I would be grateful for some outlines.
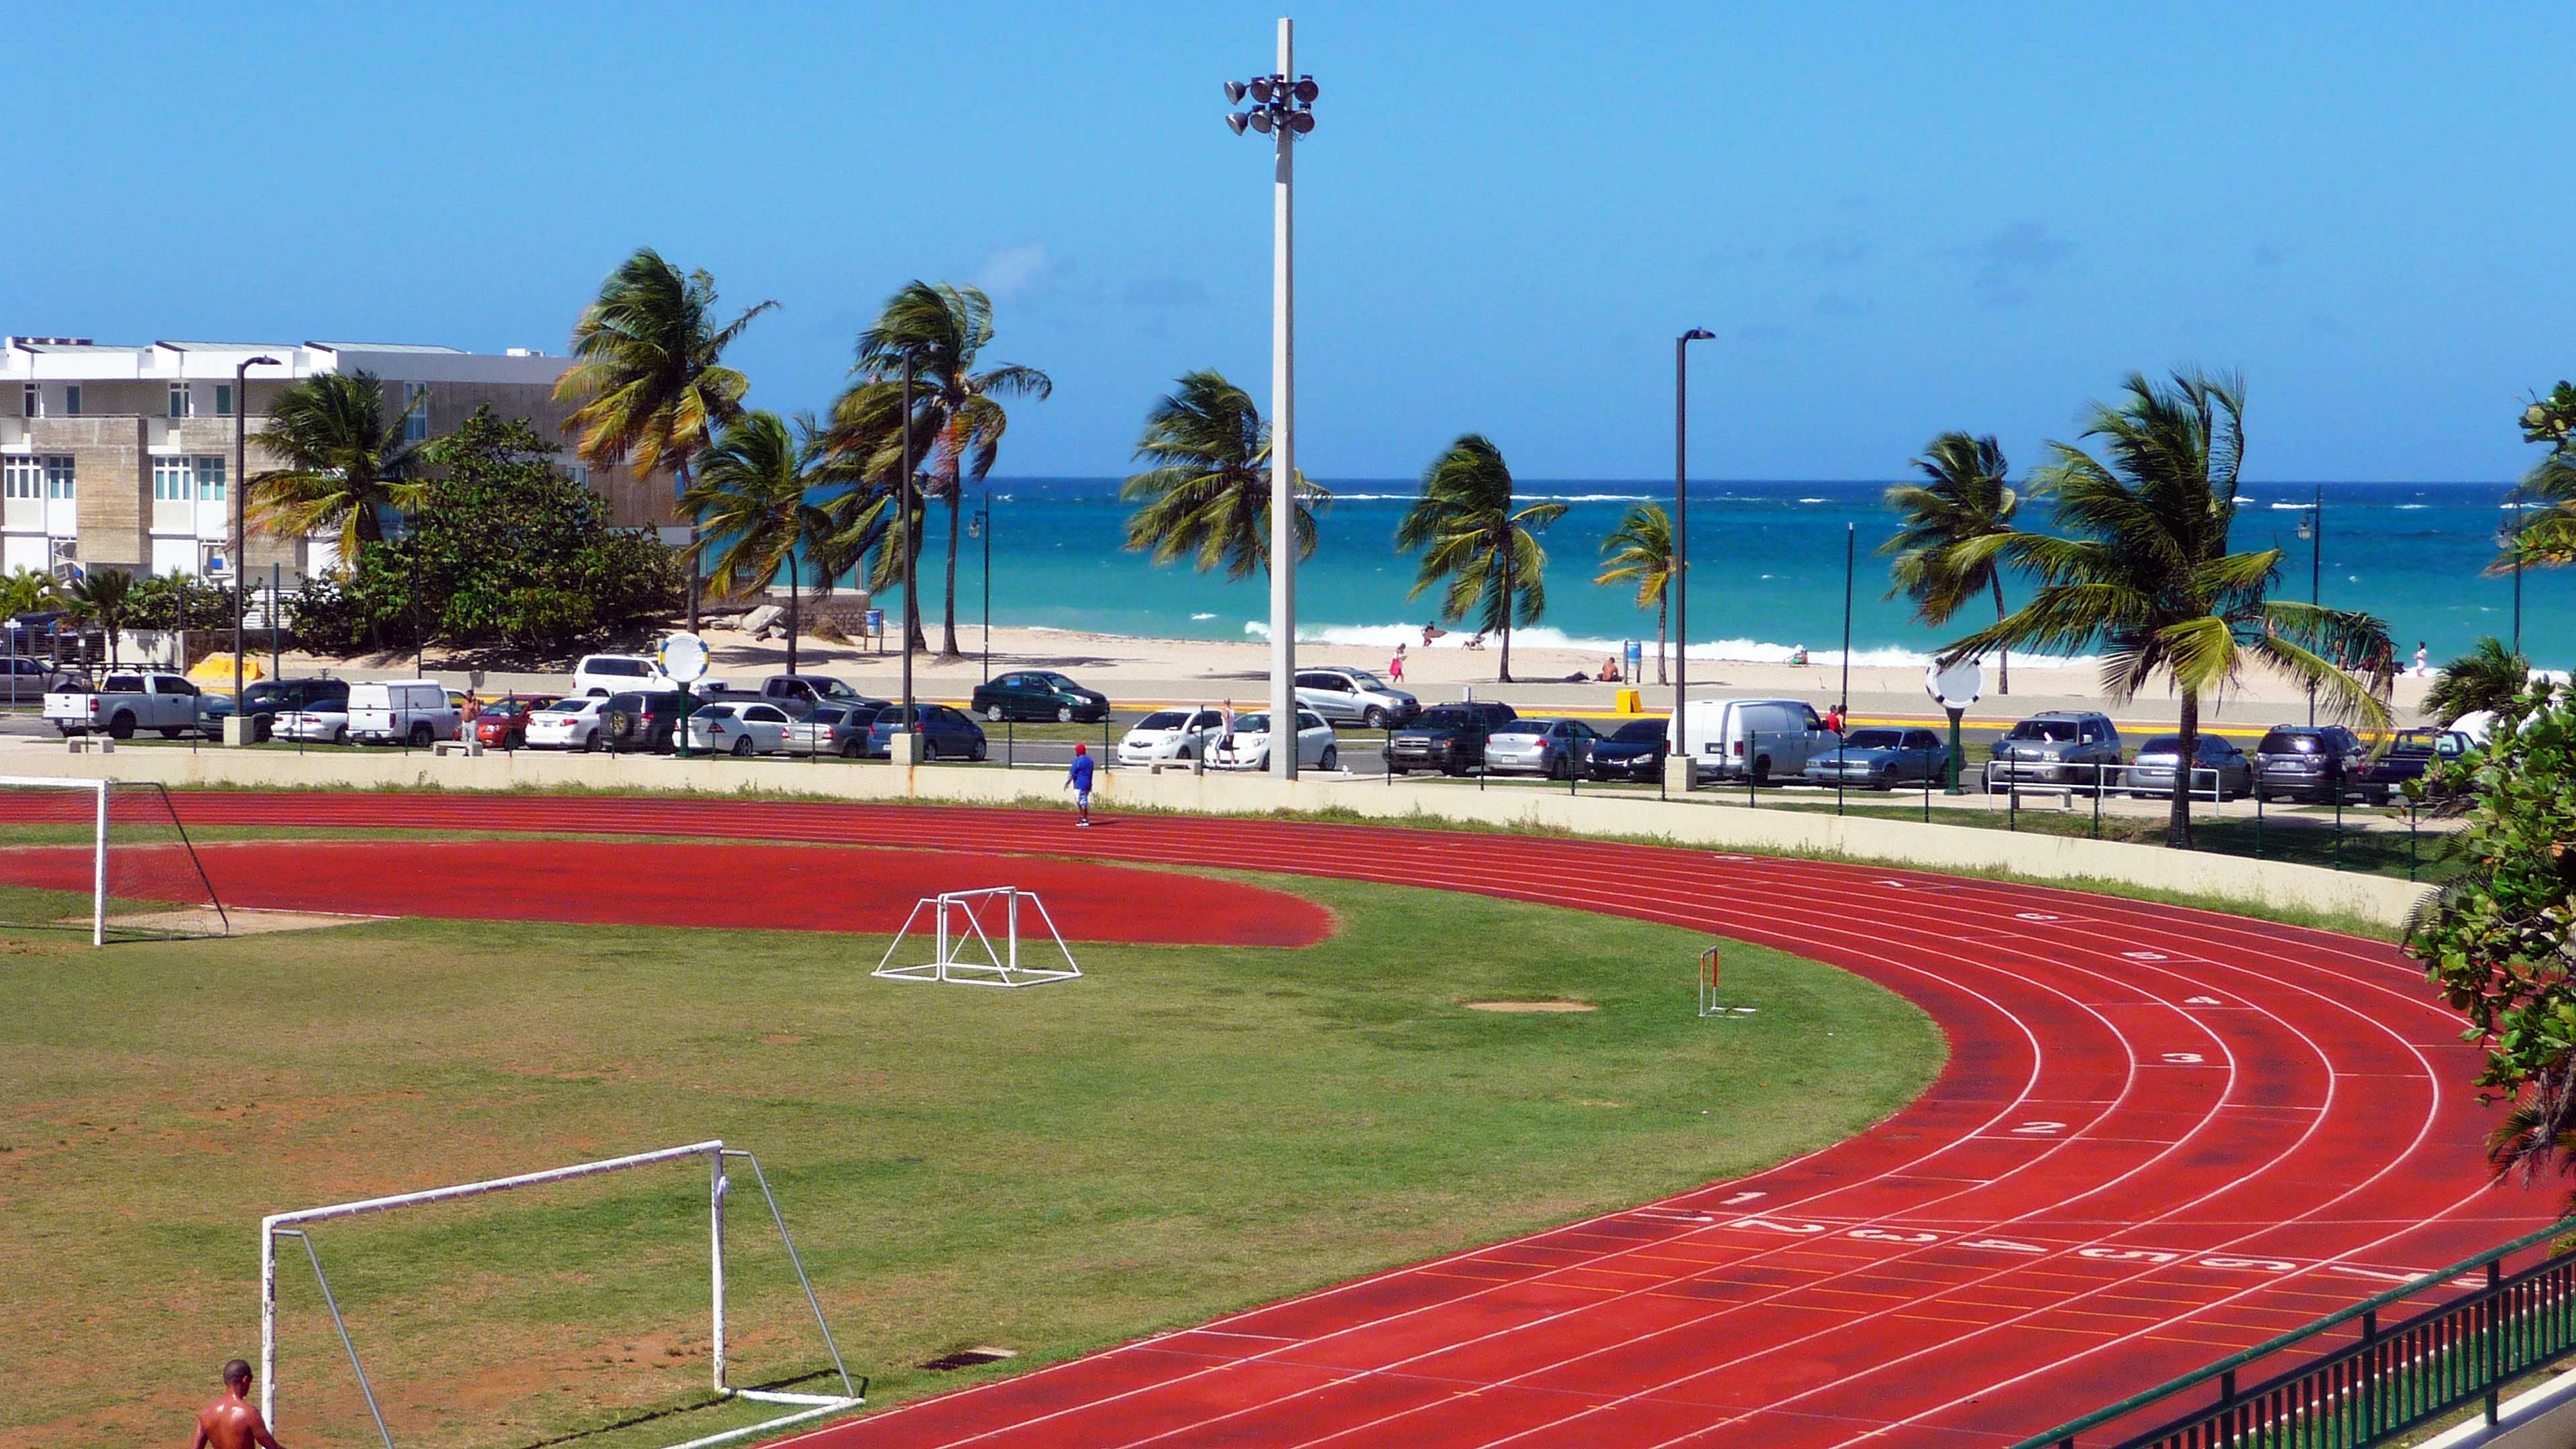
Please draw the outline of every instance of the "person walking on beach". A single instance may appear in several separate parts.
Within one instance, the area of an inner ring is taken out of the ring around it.
[[[1390,661],[1389,674],[1391,681],[1400,684],[1404,678],[1404,669],[1406,654],[1406,644],[1399,642]]]
[[[2419,645],[2414,653],[2413,664],[2413,674],[2420,678],[2428,675],[2428,642],[2419,640]]]
[[[1089,801],[1092,790],[1096,763],[1089,755],[1085,744],[1077,743],[1069,768],[1066,785],[1074,791],[1078,812],[1077,826],[1087,828],[1091,823],[1089,816]]]
[[[192,1449],[282,1449],[247,1396],[254,1374],[246,1361],[234,1358],[223,1365],[219,1373],[226,1391],[199,1412]]]

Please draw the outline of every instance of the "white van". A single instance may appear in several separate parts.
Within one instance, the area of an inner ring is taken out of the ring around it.
[[[632,691],[649,692],[676,690],[679,686],[664,674],[655,659],[640,655],[595,654],[579,658],[574,668],[572,693],[577,696],[603,696]]]
[[[445,688],[435,680],[358,681],[351,684],[347,706],[349,739],[361,743],[407,743],[415,748],[428,748],[434,741],[456,739],[461,725],[461,712],[448,698]]]
[[[1672,754],[1692,760],[1695,780],[1743,779],[1749,773],[1759,780],[1799,777],[1810,760],[1830,752],[1837,742],[1810,705],[1793,699],[1691,699],[1667,741]]]

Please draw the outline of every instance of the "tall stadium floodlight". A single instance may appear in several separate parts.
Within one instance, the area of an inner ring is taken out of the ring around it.
[[[1687,500],[1686,495],[1687,451],[1686,365],[1689,342],[1715,339],[1707,329],[1695,327],[1679,335],[1675,348],[1676,478],[1672,533],[1674,552],[1671,576],[1665,587],[1673,598],[1674,640],[1672,736],[1676,750],[1685,754],[1681,775],[1687,789],[1695,782],[1695,768],[1682,747],[1687,691]]]
[[[82,930],[99,946],[113,940],[227,936],[230,922],[198,854],[182,828],[166,788],[157,783],[83,778],[0,776],[0,926]]]
[[[1311,75],[1300,75],[1294,68],[1292,19],[1278,20],[1278,72],[1224,85],[1229,106],[1250,104],[1248,110],[1229,112],[1225,122],[1237,136],[1249,129],[1274,138],[1274,303],[1270,558],[1272,675],[1269,702],[1273,720],[1294,720],[1295,710],[1295,440],[1293,308],[1293,143],[1315,128],[1311,108],[1320,91]],[[1271,751],[1271,774],[1292,781],[1298,774],[1297,750]]]
[[[792,1412],[760,1423],[692,1439],[669,1449],[701,1449],[762,1434],[864,1404],[865,1379],[853,1381],[844,1364],[773,1194],[753,1153],[710,1140],[511,1176],[273,1214],[260,1224],[261,1342],[260,1381],[262,1417],[274,1428],[277,1423],[277,1249],[282,1238],[301,1244],[382,1443],[394,1449],[394,1440],[308,1229],[314,1224],[503,1193],[602,1175],[695,1160],[704,1161],[709,1175],[709,1215],[712,1388],[719,1398],[789,1408]],[[837,1395],[733,1387],[727,1372],[726,1208],[729,1158],[747,1165],[754,1175],[843,1392]]]

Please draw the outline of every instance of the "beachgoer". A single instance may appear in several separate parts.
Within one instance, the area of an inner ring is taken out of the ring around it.
[[[1434,622],[1425,622],[1422,633],[1422,642],[1425,647],[1430,647],[1436,639],[1443,636],[1447,631],[1442,629]]]
[[[1484,648],[1485,635],[1481,631],[1470,639],[1463,647],[1469,650],[1480,650]]]
[[[1809,661],[1808,653],[1802,645],[1795,645],[1791,651],[1790,662],[1793,666],[1804,667],[1808,665]]]
[[[1825,728],[1839,737],[1845,733],[1846,717],[1842,706],[1838,703],[1829,708],[1824,720]]]
[[[1086,745],[1077,743],[1065,784],[1074,791],[1078,812],[1077,826],[1084,827],[1090,826],[1089,803],[1097,763],[1088,754]]]
[[[1597,676],[1598,682],[1620,682],[1622,678],[1620,667],[1615,657],[1606,659]]]
[[[247,1396],[254,1375],[246,1360],[234,1359],[224,1364],[220,1372],[225,1392],[199,1412],[192,1449],[253,1449],[254,1445],[267,1449],[282,1449]]]
[[[2424,641],[2419,641],[2418,649],[2414,652],[2413,672],[2416,677],[2425,677],[2428,672],[2428,647]]]
[[[1406,654],[1406,645],[1400,641],[1390,661],[1389,673],[1392,681],[1401,683],[1404,678],[1404,669]]]

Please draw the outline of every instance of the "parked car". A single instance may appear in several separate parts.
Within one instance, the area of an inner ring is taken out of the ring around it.
[[[341,745],[349,744],[349,709],[346,695],[320,698],[299,709],[275,715],[272,724],[272,737],[304,743],[323,743]]]
[[[976,688],[970,702],[973,711],[990,721],[999,722],[1005,719],[1097,722],[1107,715],[1110,703],[1104,694],[1084,688],[1062,674],[1049,671],[1016,671],[996,678]]]
[[[2193,776],[2187,788],[2195,796],[2210,795],[2221,801],[2237,799],[2253,790],[2254,764],[2239,747],[2222,737],[2202,732],[2196,736]],[[2170,799],[2181,756],[2181,741],[2177,735],[2149,738],[2125,773],[2124,783],[2133,797]]]
[[[1423,712],[1417,697],[1388,683],[1366,669],[1303,669],[1295,676],[1295,695],[1298,706],[1310,709],[1332,724],[1355,724],[1376,730],[1411,722]]]
[[[680,722],[699,704],[692,695],[672,687],[658,690],[621,692],[608,696],[602,712],[603,738],[610,752],[671,752]]]
[[[689,749],[738,756],[785,752],[791,719],[776,701],[748,703],[721,701],[702,705],[687,717],[686,734]]]
[[[613,697],[581,696],[556,701],[531,712],[524,727],[524,742],[528,748],[592,751],[600,748],[604,740],[603,714]]]
[[[508,750],[527,747],[528,727],[534,713],[555,703],[558,697],[550,695],[509,695],[497,700],[479,702],[473,725],[474,736],[485,748]]]
[[[789,753],[805,755],[834,755],[855,759],[865,753],[868,730],[878,712],[885,706],[875,702],[831,702],[816,704],[800,718],[792,720],[787,733],[786,748]]]
[[[919,705],[919,760],[925,762],[943,758],[957,758],[980,761],[987,757],[986,737],[976,722],[954,707],[939,705]],[[906,728],[905,707],[895,704],[879,711],[869,726],[866,753],[872,756],[890,756],[892,736]]]
[[[2373,805],[2386,805],[2403,784],[2423,777],[2435,760],[2450,761],[2468,753],[2476,747],[2468,733],[2455,729],[2409,729],[2398,731],[2384,751],[2363,770],[2362,785],[2365,798]]]
[[[1667,754],[1668,722],[1659,716],[1629,720],[1607,737],[1597,740],[1592,746],[1588,763],[1590,776],[1600,780],[1626,779],[1653,782],[1661,779]]]
[[[1436,770],[1453,776],[1484,766],[1486,742],[1492,732],[1518,719],[1512,706],[1494,700],[1438,704],[1424,711],[1416,720],[1388,736],[1388,770],[1398,776],[1417,770]]]
[[[103,675],[93,687],[87,679],[74,680],[44,696],[43,715],[64,737],[99,732],[120,740],[131,738],[138,729],[152,729],[173,740],[197,726],[199,689],[179,674],[119,672]]]
[[[251,738],[255,741],[269,739],[275,732],[277,719],[303,709],[337,705],[345,721],[349,680],[321,678],[294,678],[250,683],[243,689],[243,712],[251,719]]]
[[[1696,781],[1750,777],[1759,783],[1780,775],[1799,776],[1811,760],[1839,743],[1810,705],[1801,700],[1774,698],[1714,698],[1688,700],[1669,747],[1692,761]]]
[[[1487,735],[1486,765],[1489,772],[1539,774],[1551,779],[1564,779],[1587,770],[1592,746],[1600,739],[1596,731],[1578,719],[1534,719],[1523,717]]]
[[[1189,709],[1159,710],[1148,714],[1127,732],[1117,747],[1117,760],[1120,765],[1139,766],[1199,760],[1225,732],[1223,712],[1196,706]]]
[[[407,744],[413,748],[425,748],[440,740],[456,739],[460,734],[462,714],[443,685],[433,680],[354,681],[348,695],[347,722],[349,738],[360,743]]]
[[[1269,769],[1272,746],[1269,711],[1239,714],[1231,732],[1221,737],[1209,757],[1210,768],[1250,771]],[[1300,768],[1334,770],[1339,768],[1336,736],[1332,726],[1312,710],[1299,709],[1296,713],[1299,727],[1296,742]]]
[[[225,723],[239,711],[232,695],[202,691],[199,697],[196,731],[200,738],[209,741],[219,741],[223,738]]]
[[[1810,761],[1802,773],[1809,784],[1887,790],[1899,785],[1946,781],[1949,749],[1931,729],[1870,727],[1849,730],[1839,745]]]
[[[2115,725],[2102,713],[2090,711],[2050,711],[2021,720],[1993,746],[1989,788],[2008,788],[2025,783],[2091,788],[2117,782],[2124,747]]]
[[[645,692],[678,688],[663,672],[654,658],[640,655],[594,654],[579,658],[574,667],[572,692],[576,695],[609,695],[629,691]]]
[[[763,679],[755,692],[764,697],[815,706],[823,704],[885,706],[889,701],[867,695],[835,677],[809,674],[776,674]]]
[[[2255,753],[2255,796],[2258,801],[2288,799],[2330,804],[2362,790],[2370,751],[2354,732],[2342,726],[2280,726],[2270,729],[2258,743]]]

